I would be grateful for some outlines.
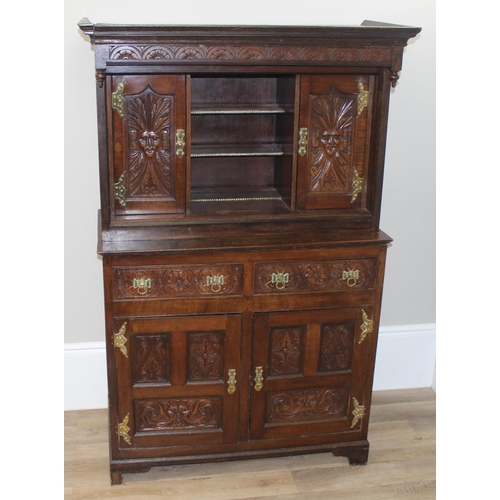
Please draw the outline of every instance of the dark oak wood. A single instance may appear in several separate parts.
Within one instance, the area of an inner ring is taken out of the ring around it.
[[[351,464],[367,463],[369,447],[367,437],[386,253],[390,238],[379,230],[379,223],[389,91],[401,68],[403,46],[421,29],[370,22],[358,27],[221,27],[94,25],[83,19],[79,26],[95,46],[101,192],[98,252],[103,258],[106,319],[111,484],[121,484],[123,473],[149,470],[150,466],[323,452],[347,456]]]

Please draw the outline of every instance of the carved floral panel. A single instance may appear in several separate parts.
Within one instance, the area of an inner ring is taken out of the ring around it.
[[[354,335],[355,333],[355,322],[349,322],[351,323],[322,325],[321,334],[320,353],[318,367],[318,372],[326,372],[338,370],[345,370],[350,369],[352,360]]]
[[[192,381],[203,380],[221,380],[223,377],[223,360],[224,332],[191,332],[187,334],[188,356],[188,380]]]
[[[143,383],[166,382],[170,381],[170,338],[169,334],[163,334],[159,335],[134,335],[134,346],[132,350],[132,360],[133,378],[135,383]]]
[[[221,428],[222,418],[222,397],[199,398],[186,398],[158,400],[139,400],[135,401],[136,428],[139,432],[143,431],[180,430],[200,428]]]
[[[377,259],[340,260],[301,262],[295,261],[291,262],[260,263],[255,265],[255,281],[254,292],[258,294],[280,292],[278,293],[290,292],[356,289],[364,289],[373,288],[376,279]],[[280,273],[287,276],[286,283],[278,284],[273,277]],[[347,279],[347,276],[352,276],[354,272],[355,279]]]
[[[354,145],[354,135],[353,131],[356,122],[357,104],[357,95],[345,95],[337,91],[334,85],[326,95],[310,95],[310,101],[312,132],[312,143],[309,169],[309,191],[319,193],[336,193],[343,194],[352,192],[352,177]]]
[[[115,268],[114,283],[114,297],[118,299],[139,298],[145,299],[152,298],[159,298],[170,299],[189,296],[214,295],[240,295],[242,291],[242,264],[216,265],[160,266],[147,266],[140,268],[133,267]]]
[[[300,390],[272,393],[268,394],[267,399],[267,407],[266,422],[270,423],[286,421],[297,421],[320,420],[330,418],[340,418],[346,416],[348,391],[345,387],[334,389],[322,389]]]
[[[148,87],[144,92],[138,95],[125,96],[126,110],[124,125],[128,134],[128,172],[127,179],[128,189],[127,198],[169,197],[173,195],[171,144],[171,126],[173,102],[173,97],[160,95],[156,93]]]
[[[273,328],[270,332],[270,355],[268,372],[269,376],[278,375],[300,374],[302,369],[301,362],[301,354],[303,351],[303,345],[305,330],[305,326],[297,326],[299,327],[279,328]]]

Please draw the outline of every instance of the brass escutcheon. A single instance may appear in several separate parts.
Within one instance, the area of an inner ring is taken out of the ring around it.
[[[183,129],[177,129],[176,134],[176,144],[175,142],[176,149],[176,156],[179,158],[183,158],[185,153],[184,151],[185,143],[184,138],[185,140],[185,130]]]
[[[304,156],[307,154],[307,141],[308,129],[306,128],[300,128],[299,133],[299,138],[298,143],[299,147],[298,151],[299,155]]]

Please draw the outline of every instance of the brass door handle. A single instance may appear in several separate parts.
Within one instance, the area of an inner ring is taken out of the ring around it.
[[[228,372],[228,388],[227,390],[229,394],[233,394],[236,390],[236,370],[234,369],[229,369]]]
[[[185,130],[183,129],[177,129],[176,134],[176,156],[179,158],[183,158],[185,153],[184,151],[185,143],[184,138],[185,140]]]
[[[298,151],[299,155],[304,156],[307,154],[307,141],[308,129],[306,128],[300,128],[299,133],[299,138],[298,143],[299,147]]]
[[[260,391],[263,387],[263,366],[259,366],[255,368],[255,380],[254,378],[255,383],[254,388],[256,391]]]

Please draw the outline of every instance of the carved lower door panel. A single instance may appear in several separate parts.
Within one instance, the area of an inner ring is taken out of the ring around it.
[[[367,166],[369,159],[371,113],[373,97],[374,77],[363,75],[348,75],[326,76],[301,76],[301,92],[298,146],[298,169],[297,208],[305,209],[365,208],[366,203]]]
[[[234,443],[237,438],[238,410],[238,385],[240,330],[240,315],[214,315],[204,316],[157,318],[115,318],[114,346],[118,378],[118,414],[117,431],[118,447],[122,455],[126,457],[126,450],[146,447],[182,446],[202,443],[207,444]]]
[[[352,308],[255,314],[254,331],[253,379],[251,410],[251,435],[253,439],[266,439],[349,432],[359,433],[367,424],[363,419],[365,412],[365,385],[364,370],[372,339],[367,337],[373,332],[373,308],[364,306]]]

